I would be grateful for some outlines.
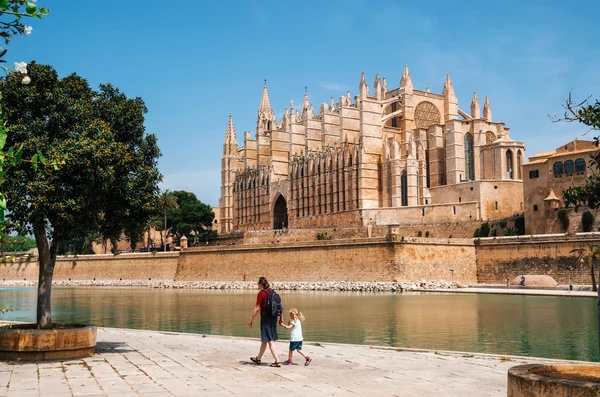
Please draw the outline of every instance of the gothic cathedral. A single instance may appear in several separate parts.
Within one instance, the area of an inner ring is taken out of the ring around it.
[[[243,146],[239,149],[231,114],[226,132],[222,160],[222,178],[220,205],[221,233],[237,230],[299,228],[356,225],[392,225],[408,223],[464,222],[500,218],[523,212],[522,164],[524,156],[524,144],[512,140],[504,123],[492,121],[492,109],[486,95],[482,113],[477,95],[473,95],[469,114],[459,108],[451,80],[447,75],[441,94],[414,89],[410,73],[405,66],[398,88],[388,90],[386,79],[376,76],[372,94],[362,74],[358,94],[353,99],[350,93],[322,104],[316,114],[306,92],[301,108],[296,110],[293,101],[278,122],[270,105],[266,82],[258,111],[256,133],[253,140],[250,132],[245,132]]]

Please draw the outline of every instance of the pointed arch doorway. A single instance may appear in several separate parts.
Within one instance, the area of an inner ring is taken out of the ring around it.
[[[287,204],[285,198],[281,195],[279,195],[275,202],[273,213],[273,229],[281,229],[288,228],[288,219]]]

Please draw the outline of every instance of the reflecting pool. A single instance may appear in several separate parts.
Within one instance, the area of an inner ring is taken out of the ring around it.
[[[464,351],[595,361],[599,361],[596,299],[582,298],[428,293],[372,293],[281,291],[285,312],[292,307],[298,308],[307,317],[303,327],[305,341],[316,341]],[[259,337],[258,318],[253,329],[249,329],[247,325],[256,297],[256,291],[200,290],[183,289],[179,290],[139,288],[75,287],[53,289],[53,321],[58,322],[75,322],[94,323],[98,326]],[[36,293],[35,288],[2,288],[0,292],[0,306],[9,305],[14,311],[0,315],[0,320],[35,321]],[[288,331],[281,327],[280,336],[283,340],[289,337]]]

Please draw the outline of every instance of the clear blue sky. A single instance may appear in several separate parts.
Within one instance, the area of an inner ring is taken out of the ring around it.
[[[75,72],[88,79],[95,88],[100,82],[111,82],[130,96],[142,96],[150,110],[146,119],[147,131],[157,134],[162,152],[160,169],[164,176],[163,188],[192,190],[202,201],[217,206],[220,193],[220,156],[229,113],[233,113],[238,140],[242,139],[244,130],[254,132],[263,79],[267,77],[271,103],[279,120],[290,100],[301,103],[306,84],[314,107],[351,89],[352,96],[357,95],[360,73],[364,71],[371,90],[376,72],[387,77],[389,88],[397,86],[405,63],[409,65],[415,88],[441,92],[446,73],[451,76],[461,109],[468,111],[474,89],[481,100],[489,94],[494,120],[506,122],[514,139],[526,142],[527,155],[552,149],[588,131],[577,124],[550,123],[547,114],[561,114],[561,104],[571,89],[575,97],[600,96],[600,0],[583,0],[571,2],[548,0],[508,1],[404,1],[344,0],[288,2],[271,0],[257,1],[195,1],[179,2],[128,0],[85,1],[81,0],[38,0],[39,5],[51,8],[51,15],[41,21],[33,21],[33,34],[15,39],[8,48],[7,61],[36,61],[53,65],[62,76]]]

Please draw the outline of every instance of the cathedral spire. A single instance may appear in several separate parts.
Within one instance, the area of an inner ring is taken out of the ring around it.
[[[314,117],[314,111],[312,106],[310,103],[308,95],[307,86],[305,86],[305,91],[303,103],[302,108],[302,118],[305,119],[309,119]]]
[[[270,103],[267,86],[266,82],[266,78],[264,81],[264,86],[261,101],[259,108],[259,114],[269,112],[267,111],[271,109]]]
[[[452,82],[449,75],[448,73],[444,84],[443,93],[444,97],[452,98],[456,99],[456,98]]]
[[[232,118],[232,114],[230,112],[229,117],[228,126],[226,131],[225,144],[236,144],[237,146],[237,140],[234,126]]]
[[[361,73],[361,78],[359,87],[359,91],[361,99],[367,98],[369,95],[369,91],[368,86],[365,79],[364,72]]]
[[[263,132],[272,130],[275,126],[275,118],[274,113],[270,105],[270,103],[266,81],[265,78],[264,83],[260,106],[258,110],[257,121],[257,136]]]
[[[485,101],[483,111],[483,118],[487,120],[485,121],[491,122],[492,120],[492,112],[490,103],[487,95],[486,94]]]
[[[476,92],[474,92],[471,104],[471,117],[474,119],[478,119],[481,117],[480,106]]]
[[[444,85],[443,91],[445,114],[445,121],[451,120],[458,119],[458,105],[457,100],[451,79],[449,75],[448,73]]]
[[[380,100],[382,99],[382,87],[380,77],[378,73],[375,78],[374,87],[374,94],[377,99]]]
[[[413,84],[411,76],[407,65],[405,65],[403,73],[400,82],[400,90],[404,89],[404,92],[412,92],[413,90]]]

